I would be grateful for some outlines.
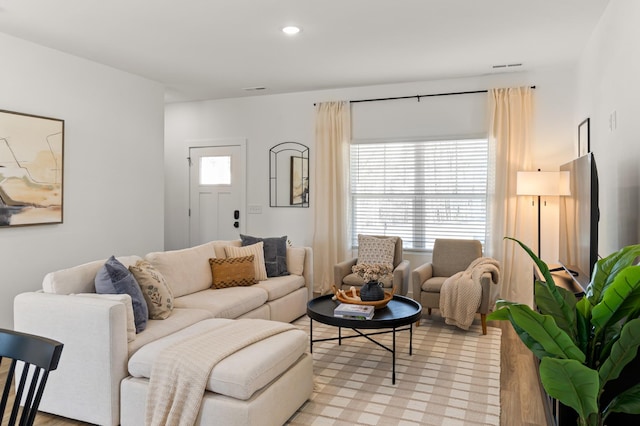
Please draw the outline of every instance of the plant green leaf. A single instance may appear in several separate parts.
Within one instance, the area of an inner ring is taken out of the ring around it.
[[[601,392],[608,381],[618,378],[624,367],[632,360],[636,357],[640,343],[640,319],[633,319],[623,326],[619,339],[612,345],[609,357],[603,363],[599,369],[599,373]]]
[[[598,401],[599,383],[598,372],[587,367],[578,361],[570,359],[543,358],[540,364],[540,377],[544,388],[549,395],[557,399],[566,405],[572,407],[585,422],[591,413],[598,413]]]
[[[575,303],[571,306],[566,303],[563,295],[561,295],[556,286],[551,273],[547,265],[532,252],[530,248],[523,243],[516,239],[508,237],[504,237],[518,243],[529,255],[539,269],[545,280],[549,296],[554,299],[559,308],[563,322],[572,325],[571,330],[575,329]],[[575,330],[567,333],[575,340]],[[538,306],[537,296],[536,294],[536,303]]]
[[[596,305],[601,301],[602,295],[620,271],[626,267],[634,264],[635,259],[640,255],[640,245],[631,245],[613,253],[605,258],[598,260],[595,265],[591,280],[585,295],[592,305]]]
[[[638,285],[624,300],[620,306],[615,313],[608,322],[608,324],[613,324],[619,322],[620,320],[624,320],[636,318],[640,309],[640,285]]]
[[[569,307],[572,314],[567,318],[563,313],[561,307],[553,296],[549,286],[544,282],[536,281],[535,286],[536,302],[536,306],[543,315],[552,315],[556,321],[557,325],[576,341],[576,328],[575,313],[576,297],[572,292],[560,287],[555,288],[562,297],[564,301],[564,305]]]
[[[589,320],[590,323],[591,313],[593,307],[589,301],[586,297],[582,297],[576,304],[576,309],[584,318]]]
[[[514,305],[519,304],[516,302],[512,302],[507,300],[501,299],[496,301],[496,305],[498,308],[502,308],[502,307]]]
[[[488,315],[487,320],[506,320],[510,321],[516,333],[527,347],[531,350],[534,355],[540,359],[547,356],[556,356],[546,351],[545,351],[543,347],[525,331],[520,327],[517,324],[513,319],[508,307],[513,305],[517,305],[517,303],[500,300],[497,303],[498,309]]]
[[[555,283],[551,274],[548,267],[545,262],[538,258],[529,247],[520,241],[514,238],[510,237],[504,237],[507,239],[514,241],[518,244],[524,249],[534,262],[537,266],[545,279],[546,283],[552,283],[555,287]]]
[[[610,413],[614,412],[630,414],[640,414],[640,384],[637,384],[624,391],[612,399],[612,400],[603,412],[603,421]]]
[[[583,353],[588,354],[589,340],[591,333],[591,326],[589,321],[578,311],[576,311],[576,331],[577,345]],[[586,304],[590,306],[589,302]]]
[[[510,317],[507,308],[499,308],[492,312],[487,316],[487,320],[489,321],[496,320],[510,320]],[[497,305],[498,307],[500,302],[500,300]]]
[[[511,316],[512,323],[516,324],[524,332],[534,341],[538,343],[543,347],[545,351],[556,357],[574,359],[582,363],[584,362],[586,358],[584,353],[577,347],[572,339],[565,331],[558,327],[553,317],[546,315],[542,315],[532,310],[527,305],[518,304],[507,307]],[[523,339],[524,343],[531,348],[528,342]]]
[[[600,417],[599,413],[593,413],[589,415],[588,419],[585,423],[585,426],[602,426],[602,422],[600,422]]]
[[[591,358],[591,363],[586,363],[589,367],[599,369],[609,356],[613,345],[619,340],[621,331],[624,324],[620,323],[617,323],[610,325],[606,328],[606,332],[602,335],[598,337],[597,344],[595,339],[592,340],[592,346],[595,346],[595,350]]]
[[[630,308],[635,308],[630,304],[635,302],[634,292],[640,291],[640,266],[629,266],[619,271],[613,279],[606,292],[603,293],[602,300],[593,307],[591,322],[596,329],[596,335],[614,318],[618,318],[626,312],[628,313]],[[629,297],[629,303],[624,302]]]
[[[514,330],[521,340],[537,358],[541,360],[546,357],[550,357],[554,358],[555,354],[547,352],[541,344],[517,324],[515,321],[511,320],[511,323],[514,329]]]

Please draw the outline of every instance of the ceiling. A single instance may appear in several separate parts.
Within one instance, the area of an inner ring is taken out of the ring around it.
[[[474,76],[500,72],[523,71],[575,61],[607,6],[607,0],[234,0],[0,0],[0,32],[97,62],[159,82],[166,86],[166,102],[223,98]],[[302,26],[302,32],[294,37],[284,35],[279,29],[290,24]],[[495,69],[491,66],[519,63],[523,66]],[[266,87],[258,92],[244,88]]]

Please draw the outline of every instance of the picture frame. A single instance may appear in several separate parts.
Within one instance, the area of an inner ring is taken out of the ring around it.
[[[308,158],[300,156],[291,156],[290,193],[290,205],[308,205],[309,187]]]
[[[307,146],[301,143],[293,141],[287,141],[276,144],[269,149],[269,206],[273,207],[310,208],[310,186],[309,167],[310,151]],[[300,189],[293,188],[294,186],[302,184]]]
[[[578,126],[578,157],[585,155],[591,151],[590,146],[590,120],[591,119],[587,118],[581,122]]]
[[[64,120],[12,111],[0,110],[0,228],[33,225],[63,223],[63,186],[64,164]]]

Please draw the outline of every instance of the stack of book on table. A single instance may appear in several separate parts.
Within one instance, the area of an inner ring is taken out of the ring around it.
[[[346,318],[353,319],[368,320],[372,319],[374,315],[374,306],[369,305],[365,305],[351,304],[342,303],[334,309],[334,317]]]

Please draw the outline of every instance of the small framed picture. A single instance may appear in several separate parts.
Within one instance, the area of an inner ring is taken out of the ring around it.
[[[585,155],[590,152],[591,152],[590,147],[590,120],[591,119],[587,118],[579,124],[578,129],[578,157]]]
[[[290,205],[298,205],[308,207],[309,180],[308,167],[308,158],[305,157],[291,156],[290,193]]]

